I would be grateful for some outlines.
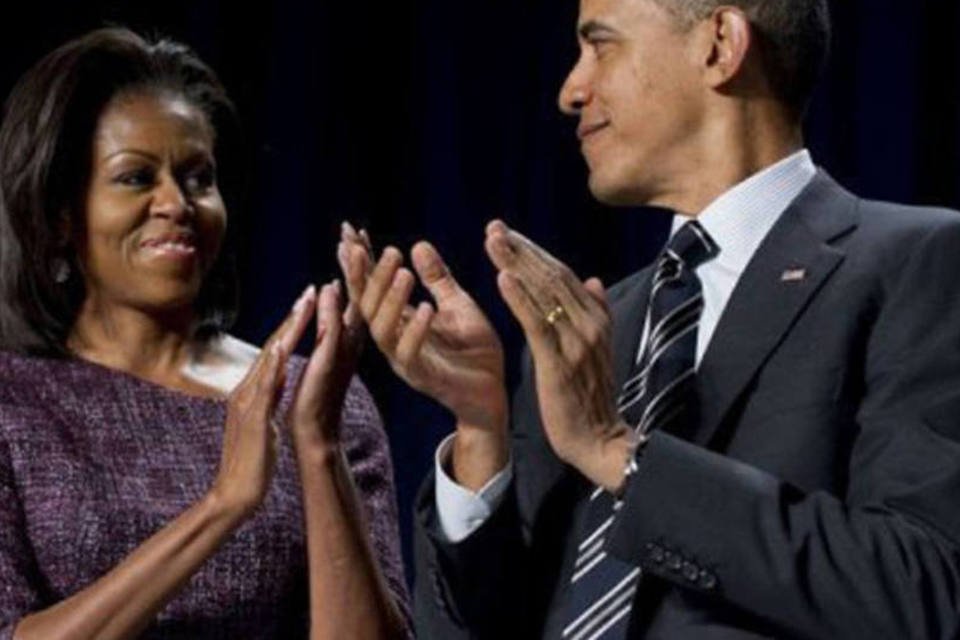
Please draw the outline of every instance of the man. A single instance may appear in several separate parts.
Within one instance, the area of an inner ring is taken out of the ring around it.
[[[960,296],[953,281],[960,268],[960,218],[953,212],[865,201],[851,195],[814,167],[802,144],[801,120],[827,47],[829,24],[824,0],[580,0],[580,58],[560,92],[561,109],[577,117],[592,193],[605,203],[662,205],[677,211],[674,232],[658,262],[605,292],[597,279],[581,280],[537,246],[498,220],[487,228],[486,249],[497,269],[500,293],[524,329],[531,352],[511,411],[507,407],[501,345],[486,319],[427,242],[412,249],[413,274],[392,247],[373,265],[368,239],[346,225],[339,253],[352,298],[368,321],[373,337],[399,375],[452,410],[457,432],[438,451],[437,472],[426,482],[417,508],[417,613],[420,635],[427,638],[947,638],[960,634],[960,338]],[[416,277],[429,289],[437,304],[407,305]]]

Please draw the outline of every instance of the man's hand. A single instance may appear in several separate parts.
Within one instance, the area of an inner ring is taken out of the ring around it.
[[[485,249],[499,272],[497,281],[502,296],[523,329],[533,358],[537,394],[543,423],[549,442],[561,459],[577,468],[594,483],[613,491],[618,490],[623,481],[623,469],[629,453],[631,431],[617,413],[610,341],[611,322],[603,284],[594,277],[582,283],[570,269],[535,244],[500,221],[488,224]]]
[[[457,436],[454,442],[453,474],[457,482],[470,489],[477,490],[506,465],[508,408],[502,345],[493,327],[471,297],[459,286],[435,248],[427,242],[417,243],[410,252],[415,274],[403,267],[403,255],[394,247],[387,247],[376,262],[367,236],[344,222],[338,257],[346,282],[349,296],[368,324],[372,338],[397,374],[412,387],[430,396],[454,413],[457,421]],[[436,309],[425,301],[415,308],[408,302],[417,277],[434,299]]]

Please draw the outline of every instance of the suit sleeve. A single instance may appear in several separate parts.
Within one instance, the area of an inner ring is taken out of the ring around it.
[[[417,499],[415,542],[416,561],[415,616],[418,637],[456,640],[462,638],[535,637],[526,632],[530,609],[526,606],[528,591],[525,586],[529,573],[526,567],[528,555],[520,534],[521,528],[512,484],[501,504],[484,524],[464,540],[457,543],[446,542],[437,521],[431,474]]]
[[[960,634],[960,292],[955,280],[960,272],[960,224],[942,225],[910,249],[910,255],[884,278],[883,297],[868,341],[864,375],[864,395],[856,412],[857,434],[849,464],[846,495],[803,491],[762,470],[664,434],[655,434],[641,455],[639,470],[630,483],[610,541],[612,553],[679,587],[725,603],[769,622],[783,636],[809,638],[955,638]]]
[[[519,482],[531,486],[530,462],[540,460],[537,444],[531,444],[529,434],[537,430],[532,388],[531,367],[528,354],[524,354],[521,385],[515,394],[511,412],[513,476],[501,500],[485,522],[461,542],[451,543],[443,533],[439,522],[434,492],[435,480],[432,472],[426,479],[415,504],[415,552],[416,556],[415,615],[418,637],[456,640],[463,638],[485,638],[540,637],[543,613],[542,593],[529,532],[530,524],[524,516],[518,492]]]

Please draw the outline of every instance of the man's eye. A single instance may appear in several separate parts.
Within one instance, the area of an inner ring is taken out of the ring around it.
[[[591,40],[590,43],[591,47],[594,49],[595,53],[599,55],[607,51],[611,48],[612,42],[613,41],[601,39]]]

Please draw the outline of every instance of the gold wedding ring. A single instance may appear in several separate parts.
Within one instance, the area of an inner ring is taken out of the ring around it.
[[[556,322],[566,315],[566,311],[563,306],[558,305],[552,309],[545,317],[546,322],[550,325],[555,325]]]

